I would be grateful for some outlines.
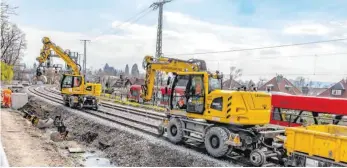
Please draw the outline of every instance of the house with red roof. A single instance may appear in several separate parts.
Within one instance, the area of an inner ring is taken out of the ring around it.
[[[318,95],[318,96],[323,97],[330,97],[343,98],[347,98],[347,78],[345,79],[343,79],[334,85],[329,88],[325,91]]]
[[[281,75],[277,75],[277,76],[273,78],[267,82],[262,86],[258,88],[258,90],[263,91],[280,92],[281,92],[294,95],[301,95],[302,93],[300,89],[299,89],[295,86],[287,79]]]

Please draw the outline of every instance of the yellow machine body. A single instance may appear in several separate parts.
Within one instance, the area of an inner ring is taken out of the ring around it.
[[[287,127],[285,132],[286,136],[285,147],[289,156],[294,152],[299,152],[304,153],[310,156],[313,156],[325,158],[333,160],[336,162],[342,162],[347,163],[347,126],[331,125],[313,125],[305,127]]]
[[[270,122],[271,108],[271,98],[270,94],[266,93],[256,92],[242,91],[220,90],[214,90],[209,93],[209,77],[210,75],[206,72],[177,72],[177,75],[191,75],[195,76],[199,75],[203,76],[203,80],[204,98],[203,97],[191,103],[200,103],[204,105],[204,111],[200,113],[184,112],[187,117],[198,119],[203,119],[216,122],[225,124],[246,125],[258,125],[267,124]],[[171,114],[182,114],[181,111],[183,110],[171,110]],[[213,106],[211,105],[218,106],[218,108],[210,108]]]

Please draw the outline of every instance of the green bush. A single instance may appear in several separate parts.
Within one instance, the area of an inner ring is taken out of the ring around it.
[[[13,70],[13,66],[11,66],[1,61],[1,81],[7,82],[11,82],[13,78],[14,75]]]

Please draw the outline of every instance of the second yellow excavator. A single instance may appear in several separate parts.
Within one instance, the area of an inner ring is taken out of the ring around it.
[[[72,108],[76,108],[76,107],[80,109],[84,107],[91,108],[97,110],[99,106],[99,101],[98,97],[100,96],[102,88],[101,89],[101,84],[97,83],[86,83],[85,77],[81,75],[80,70],[80,65],[73,61],[73,60],[68,54],[63,51],[63,49],[51,42],[51,41],[47,36],[42,39],[43,46],[40,55],[37,59],[39,66],[37,72],[37,76],[40,76],[42,74],[39,70],[40,66],[46,61],[48,60],[51,54],[52,49],[55,53],[57,55],[65,61],[65,62],[72,70],[71,74],[63,74],[63,76],[60,85],[61,93],[63,97],[64,103]]]

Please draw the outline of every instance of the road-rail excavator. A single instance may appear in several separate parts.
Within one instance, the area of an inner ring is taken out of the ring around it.
[[[158,128],[159,135],[163,135],[166,133],[167,138],[173,143],[187,143],[202,146],[206,149],[208,153],[214,157],[221,157],[233,153],[237,153],[248,157],[250,162],[255,166],[266,166],[269,159],[275,159],[278,164],[290,166],[300,166],[307,165],[307,159],[312,159],[324,165],[343,166],[347,165],[347,149],[338,149],[342,144],[347,143],[347,127],[321,125],[321,126],[306,128],[293,128],[287,129],[269,126],[271,111],[271,95],[265,92],[247,91],[239,91],[223,90],[219,85],[218,81],[221,77],[200,69],[199,66],[190,66],[193,64],[185,64],[186,61],[179,61],[169,58],[159,58],[156,60],[149,56],[146,56],[143,63],[147,73],[145,82],[143,99],[151,99],[154,82],[155,72],[158,71],[173,72],[174,77],[168,79],[166,90],[171,91],[169,102],[167,109],[166,116]],[[175,87],[183,84],[186,88],[183,96],[185,100],[185,106],[179,106],[175,105]],[[320,133],[316,131],[332,133],[335,130],[343,135],[339,137],[322,133],[326,137],[319,139],[314,137]],[[335,141],[340,143],[329,146],[323,146],[324,152],[320,152],[313,148],[321,148],[320,143],[328,143],[333,144]],[[326,161],[326,159],[317,159],[314,155],[319,156],[329,156],[332,161]],[[298,139],[307,139],[311,144],[307,142],[301,145]],[[324,153],[327,149],[332,149],[329,155]],[[198,64],[206,66],[204,61],[200,60]],[[327,137],[333,137],[329,143]],[[288,141],[284,139],[286,133]]]
[[[64,52],[62,48],[53,43],[47,36],[42,39],[43,47],[40,52],[40,56],[36,59],[39,63],[37,72],[37,76],[40,76],[42,74],[39,70],[41,64],[48,60],[51,54],[52,49],[60,58],[64,60],[67,65],[72,68],[71,74],[63,74],[60,85],[61,92],[65,105],[69,106],[72,108],[81,108],[85,107],[90,108],[97,110],[99,106],[99,101],[98,97],[100,96],[101,92],[101,84],[97,83],[86,83],[85,77],[81,75],[80,70],[80,65],[75,62],[68,54]]]

